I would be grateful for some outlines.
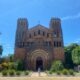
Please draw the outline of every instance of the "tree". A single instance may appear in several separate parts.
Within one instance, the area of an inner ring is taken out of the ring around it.
[[[9,62],[14,62],[14,54],[9,54],[8,56]]]
[[[74,64],[79,65],[80,65],[80,46],[76,47],[72,52],[72,59]]]
[[[0,57],[2,55],[3,49],[1,45],[0,46]]]
[[[64,49],[65,53],[65,67],[68,68],[73,68],[74,66],[72,58],[72,52],[75,48],[79,46],[78,44],[74,43],[70,44],[70,45],[65,47]]]

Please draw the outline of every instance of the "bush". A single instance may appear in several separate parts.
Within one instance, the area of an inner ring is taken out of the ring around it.
[[[59,71],[57,71],[57,75],[60,75],[62,73]]]
[[[3,71],[2,74],[3,76],[7,76],[8,75],[7,71]]]
[[[17,66],[17,70],[22,71],[24,70],[24,64],[22,60],[19,60],[16,62]]]
[[[61,72],[65,75],[69,75],[67,74],[69,73],[67,69],[65,69]]]
[[[10,70],[9,73],[10,76],[14,76],[15,75],[15,71],[14,70]]]
[[[29,71],[25,71],[25,75],[29,75]]]
[[[49,73],[50,74],[52,74],[54,72],[50,70]]]
[[[69,69],[69,74],[72,75],[74,75],[74,71],[71,69],[70,71]]]
[[[16,75],[20,76],[21,74],[19,70],[18,72],[17,70]]]
[[[1,64],[3,69],[6,69],[4,70],[8,69],[9,65],[8,67],[8,63],[5,62]]]
[[[10,69],[15,69],[15,63],[13,62],[8,62],[9,68]]]
[[[63,70],[64,67],[63,66],[62,62],[58,60],[56,61],[54,61],[52,65],[50,70],[54,72],[60,71]]]

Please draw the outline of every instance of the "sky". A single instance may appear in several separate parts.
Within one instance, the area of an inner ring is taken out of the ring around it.
[[[27,18],[29,23],[29,28],[30,28],[36,25],[40,22],[40,24],[45,25],[43,26],[49,27],[49,24],[51,17],[59,17],[62,21],[61,23],[63,32],[64,44],[65,46],[70,44],[71,43],[80,43],[80,0],[0,0],[0,33],[1,31],[0,39],[0,43],[3,47],[3,56],[8,56],[6,55],[13,54],[14,52],[15,35],[15,34],[17,26],[17,19],[20,18]]]

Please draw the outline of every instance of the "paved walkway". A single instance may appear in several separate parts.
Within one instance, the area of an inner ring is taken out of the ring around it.
[[[44,72],[40,72],[40,76],[38,72],[32,72],[31,77],[46,77],[48,75]]]
[[[23,76],[17,77],[0,77],[0,80],[80,80],[80,77],[69,77],[61,76],[63,77],[55,76],[46,76],[48,75],[44,72],[41,72],[40,77],[38,73],[39,72],[31,72],[33,73],[29,76],[21,77]]]
[[[80,80],[80,77],[0,77],[0,80]]]

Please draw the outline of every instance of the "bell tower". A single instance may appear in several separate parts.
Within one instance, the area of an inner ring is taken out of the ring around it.
[[[28,29],[28,22],[26,18],[19,18],[17,21],[17,27],[15,41],[15,53],[14,51],[15,55],[13,56],[15,56],[15,60],[21,59],[19,60],[24,60],[25,54],[25,41]]]
[[[27,19],[23,18],[19,18],[17,21],[17,25],[16,36],[15,47],[22,47],[23,44],[25,40],[27,31],[28,31],[28,23]]]
[[[64,48],[63,41],[63,37],[61,25],[61,20],[58,18],[51,18],[50,23],[50,29],[52,33],[53,44],[54,48],[53,51],[54,49],[53,57],[54,55],[54,59],[57,59],[65,61],[64,60],[64,50],[63,46]]]
[[[57,37],[58,38],[62,37],[62,33],[61,24],[61,20],[58,18],[51,18],[50,25],[50,29],[51,29],[53,33],[53,37]]]

